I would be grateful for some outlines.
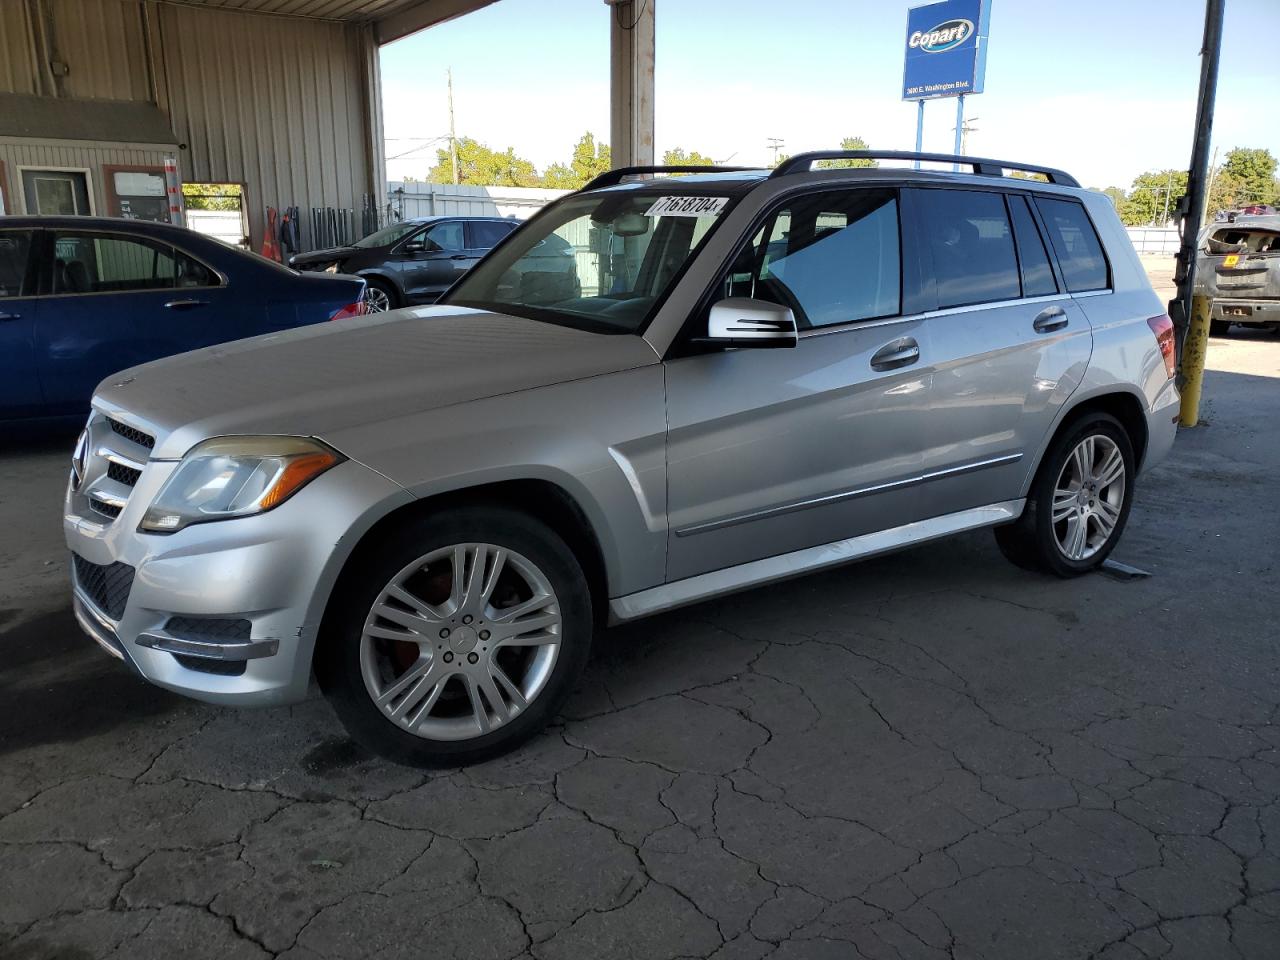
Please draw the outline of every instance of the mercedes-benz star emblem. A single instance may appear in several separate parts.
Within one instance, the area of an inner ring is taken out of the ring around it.
[[[87,431],[83,431],[79,437],[72,458],[72,489],[77,491],[83,481],[85,472],[88,440]]]

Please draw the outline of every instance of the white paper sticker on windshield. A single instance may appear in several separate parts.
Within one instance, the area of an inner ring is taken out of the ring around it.
[[[647,210],[645,215],[651,217],[677,216],[690,217],[718,216],[728,202],[728,197],[712,197],[684,195],[661,197]]]

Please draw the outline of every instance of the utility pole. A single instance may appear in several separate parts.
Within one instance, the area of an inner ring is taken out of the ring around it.
[[[784,144],[783,138],[768,137],[768,148],[773,151],[773,166],[777,166],[779,152]]]
[[[972,117],[964,120],[960,128],[960,133],[959,142],[960,146],[959,151],[960,155],[967,155],[967,137],[970,132],[977,132],[979,128],[974,125],[980,118],[976,117]]]
[[[1187,427],[1197,425],[1202,382],[1207,350],[1211,302],[1206,296],[1194,297],[1198,237],[1207,200],[1207,170],[1212,131],[1222,34],[1224,0],[1206,0],[1199,91],[1192,154],[1186,195],[1179,200],[1176,211],[1180,218],[1181,240],[1175,273],[1176,297],[1167,307],[1180,343],[1181,403],[1179,424]]]
[[[457,145],[455,130],[453,98],[452,75],[451,66],[447,70],[448,94],[449,129],[450,150],[452,169],[452,180],[455,185],[459,184],[459,169]]]

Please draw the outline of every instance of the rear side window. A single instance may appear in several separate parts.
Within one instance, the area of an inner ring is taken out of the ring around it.
[[[1048,230],[1068,291],[1075,292],[1104,289],[1109,286],[1107,263],[1098,237],[1082,204],[1074,201],[1037,197],[1035,201]]]
[[[991,192],[937,189],[918,192],[924,231],[931,248],[939,308],[943,308],[1018,298],[1021,288],[1014,242],[1002,195]]]
[[[0,235],[0,298],[18,297],[33,291],[24,290],[32,233],[25,231],[2,231]]]
[[[167,245],[142,238],[117,235],[60,232],[55,235],[53,293],[58,294],[127,292],[185,287],[217,286],[220,278],[201,263]]]
[[[488,249],[493,247],[510,233],[515,226],[504,223],[488,221],[477,221],[470,224],[471,238],[470,247],[474,249]]]
[[[1010,194],[1007,198],[1016,239],[1024,298],[1057,294],[1058,289],[1042,237],[1024,197]]]
[[[725,282],[726,295],[755,297],[788,306],[795,312],[798,326],[803,329],[896,315],[901,311],[901,274],[898,205],[895,191],[877,189],[826,192],[800,199],[773,214],[751,244],[742,250]]]

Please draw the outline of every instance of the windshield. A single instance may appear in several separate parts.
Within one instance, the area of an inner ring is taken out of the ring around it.
[[[568,198],[524,226],[466,275],[446,298],[448,303],[515,314],[601,333],[638,333],[730,203],[729,198],[687,193],[676,196],[646,193],[597,193]]]
[[[422,223],[414,222],[401,222],[389,226],[375,232],[355,242],[354,246],[362,248],[370,248],[388,246],[393,244],[421,227]]]

